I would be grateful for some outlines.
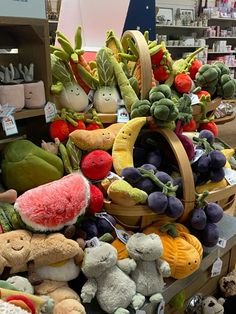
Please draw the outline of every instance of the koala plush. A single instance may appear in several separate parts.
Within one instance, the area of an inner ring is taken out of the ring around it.
[[[160,259],[163,249],[161,240],[158,235],[153,233],[146,235],[142,233],[136,233],[130,237],[126,245],[127,250],[130,257],[136,261],[137,265],[135,270],[131,272],[131,277],[136,284],[136,288],[139,293],[147,297],[150,297],[150,302],[159,303],[163,298],[161,293],[163,289],[164,285],[163,277],[169,277],[171,273],[170,267],[168,263]]]

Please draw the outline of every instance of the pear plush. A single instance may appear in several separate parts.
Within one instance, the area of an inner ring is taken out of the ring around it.
[[[52,153],[47,152],[40,147],[39,147],[28,140],[17,140],[7,144],[4,148],[3,152],[3,156],[1,166],[2,170],[3,182],[8,189],[14,189],[18,192],[23,192],[43,184],[59,179],[63,176],[64,170],[62,161],[59,157]]]

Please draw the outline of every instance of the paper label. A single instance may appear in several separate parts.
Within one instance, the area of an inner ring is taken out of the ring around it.
[[[190,163],[192,164],[199,160],[202,155],[204,155],[204,150],[200,149],[195,149],[195,154],[193,158]]]
[[[232,185],[236,184],[236,171],[232,169],[228,168],[224,168],[225,178],[230,185]]]
[[[47,102],[44,108],[45,116],[46,123],[52,122],[51,121],[55,116],[57,114],[57,110],[55,104],[51,102]]]
[[[194,105],[199,104],[199,99],[197,95],[192,93],[188,94],[188,95],[191,99],[191,105]]]
[[[10,115],[15,111],[15,107],[13,105],[5,104],[4,105],[0,105],[0,118],[6,117]]]
[[[118,109],[117,112],[117,122],[120,123],[124,123],[129,121],[129,115],[125,107],[122,107]]]
[[[211,277],[215,277],[220,275],[221,273],[223,262],[220,258],[217,258],[215,262],[213,263],[211,273]]]
[[[93,237],[92,239],[86,241],[86,246],[91,248],[92,247],[96,247],[100,245],[100,242],[98,238],[97,237]]]
[[[225,248],[227,243],[227,240],[223,239],[224,238],[219,238],[217,245],[218,246],[222,248]]]
[[[95,90],[91,89],[88,94],[88,96],[89,102],[93,102],[93,101]]]
[[[6,117],[5,116],[2,120],[2,123],[3,129],[5,133],[7,136],[15,134],[19,133],[18,132],[18,131],[15,120],[14,116],[10,115]]]
[[[125,244],[127,243],[130,236],[130,234],[123,230],[119,229],[116,229],[115,227],[115,231],[118,239]]]
[[[158,306],[157,309],[157,314],[164,314],[165,308],[165,302],[163,299]]]

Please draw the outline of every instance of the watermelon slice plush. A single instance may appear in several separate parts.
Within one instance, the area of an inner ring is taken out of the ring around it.
[[[88,182],[84,176],[78,173],[72,173],[58,180],[36,187],[25,192],[20,196],[17,199],[14,205],[15,210],[18,212],[23,222],[36,231],[56,231],[62,229],[64,226],[74,224],[80,215],[84,214],[89,202],[90,193]]]

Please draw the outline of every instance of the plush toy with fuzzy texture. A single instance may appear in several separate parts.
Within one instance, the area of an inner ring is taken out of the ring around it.
[[[130,237],[126,245],[127,250],[130,257],[136,261],[137,265],[135,270],[131,272],[131,277],[134,281],[136,283],[137,291],[138,292],[145,296],[150,297],[150,302],[159,303],[163,299],[162,292],[164,285],[163,277],[169,277],[171,273],[169,264],[165,261],[161,260],[162,251],[163,249],[161,240],[158,235],[153,233],[146,235],[142,233],[136,233]]]
[[[25,310],[20,307],[16,306],[13,304],[0,300],[0,313],[9,314],[29,314],[29,312]]]
[[[225,276],[222,277],[219,282],[220,289],[224,296],[224,297],[235,296],[236,294],[236,269],[235,269]]]
[[[207,296],[209,297],[204,298],[202,304],[202,313],[205,314],[222,314],[224,313],[224,309],[223,304],[224,304],[224,300],[225,299],[221,298],[218,300],[215,298],[211,296]]]
[[[145,297],[136,293],[136,286],[133,280],[127,275],[137,266],[133,259],[124,259],[120,261],[117,261],[117,251],[113,246],[107,243],[101,242],[98,246],[90,248],[86,248],[82,267],[82,271],[88,279],[82,288],[81,293],[81,298],[84,303],[90,303],[92,299],[96,296],[99,304],[103,311],[107,313],[130,313],[126,309],[131,303],[136,311],[142,306],[145,300]]]

